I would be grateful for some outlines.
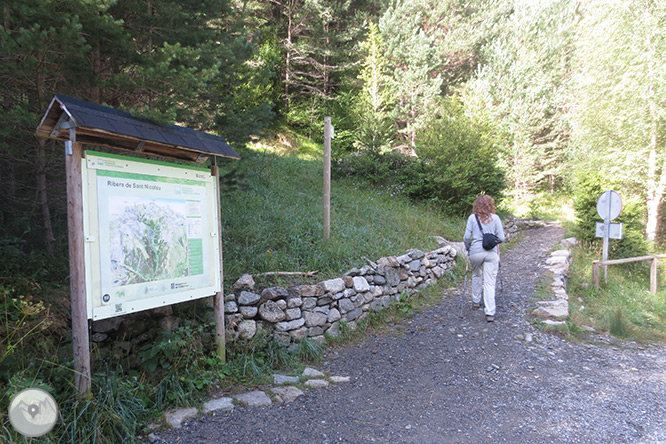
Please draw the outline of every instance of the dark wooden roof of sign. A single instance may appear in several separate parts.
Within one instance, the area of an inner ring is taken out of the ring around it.
[[[240,157],[223,138],[203,132],[175,125],[169,126],[160,126],[146,119],[134,117],[130,113],[61,95],[54,96],[37,129],[36,134],[41,137],[63,140],[70,140],[70,128],[76,128],[76,142],[98,146],[104,146],[159,156],[198,162],[203,162],[211,155],[240,159]]]

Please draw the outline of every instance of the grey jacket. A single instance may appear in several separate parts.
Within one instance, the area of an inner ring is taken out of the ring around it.
[[[463,240],[466,248],[470,255],[478,253],[486,252],[482,245],[482,234],[477,223],[475,215],[471,214],[468,219],[466,228]],[[503,243],[505,240],[505,235],[500,217],[495,214],[491,214],[492,220],[487,224],[481,223],[484,233],[494,233]]]

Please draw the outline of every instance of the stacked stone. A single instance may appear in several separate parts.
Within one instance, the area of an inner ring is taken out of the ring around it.
[[[415,249],[404,255],[385,257],[358,268],[353,268],[340,277],[313,284],[296,285],[290,288],[276,287],[255,290],[255,283],[250,275],[243,275],[232,287],[233,293],[225,297],[226,326],[229,338],[251,339],[259,330],[271,333],[277,340],[286,345],[307,337],[319,342],[324,342],[324,335],[337,336],[341,333],[340,322],[345,322],[350,329],[355,329],[358,323],[366,317],[370,311],[388,307],[390,303],[399,299],[403,293],[410,294],[435,282],[455,266],[456,249],[449,245],[427,253]]]
[[[570,256],[571,258],[570,248],[576,244],[576,238],[569,238],[562,241],[561,243],[564,248],[560,250],[553,251],[550,256],[546,261],[546,268],[553,274],[553,280],[551,286],[552,294],[554,299],[545,301],[537,301],[539,307],[532,311],[532,315],[543,320],[544,323],[551,325],[561,325],[565,323],[565,319],[569,317],[569,297],[566,290],[566,283],[569,270]]]
[[[505,233],[505,237],[507,242],[515,238],[519,233],[519,228],[516,220],[514,216],[509,216],[504,220],[503,227]]]

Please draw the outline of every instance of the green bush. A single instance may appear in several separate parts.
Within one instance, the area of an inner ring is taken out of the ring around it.
[[[504,142],[502,133],[490,122],[474,119],[467,115],[462,104],[455,97],[443,102],[438,116],[432,119],[424,132],[417,140],[416,151],[420,160],[403,176],[404,185],[409,195],[420,200],[433,201],[449,211],[458,214],[465,214],[471,210],[474,201],[479,194],[488,194],[493,196],[498,204],[504,197],[503,193],[506,187],[504,171],[498,165],[499,155]]]
[[[613,181],[603,177],[598,171],[589,171],[579,175],[574,194],[574,204],[576,228],[576,237],[594,250],[600,250],[602,245],[602,239],[596,237],[596,222],[602,221],[597,212],[597,202],[603,192],[619,187]],[[609,247],[609,258],[623,258],[646,255],[648,251],[648,246],[645,240],[643,230],[644,225],[643,221],[644,217],[643,206],[638,198],[628,193],[621,193],[623,204],[622,213],[613,223],[623,223],[623,240],[610,240]],[[628,265],[635,267],[642,265]]]
[[[395,152],[383,153],[375,151],[358,151],[344,157],[332,165],[332,174],[334,178],[351,177],[357,177],[371,184],[384,186],[399,185],[402,177],[406,174],[400,172],[416,161],[414,159]]]

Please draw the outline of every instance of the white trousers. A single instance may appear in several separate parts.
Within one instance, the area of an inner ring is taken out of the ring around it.
[[[473,267],[472,278],[472,297],[474,303],[480,303],[483,296],[485,315],[494,316],[496,311],[495,294],[496,279],[499,266],[499,257],[494,248],[493,250],[470,255],[470,261]]]

